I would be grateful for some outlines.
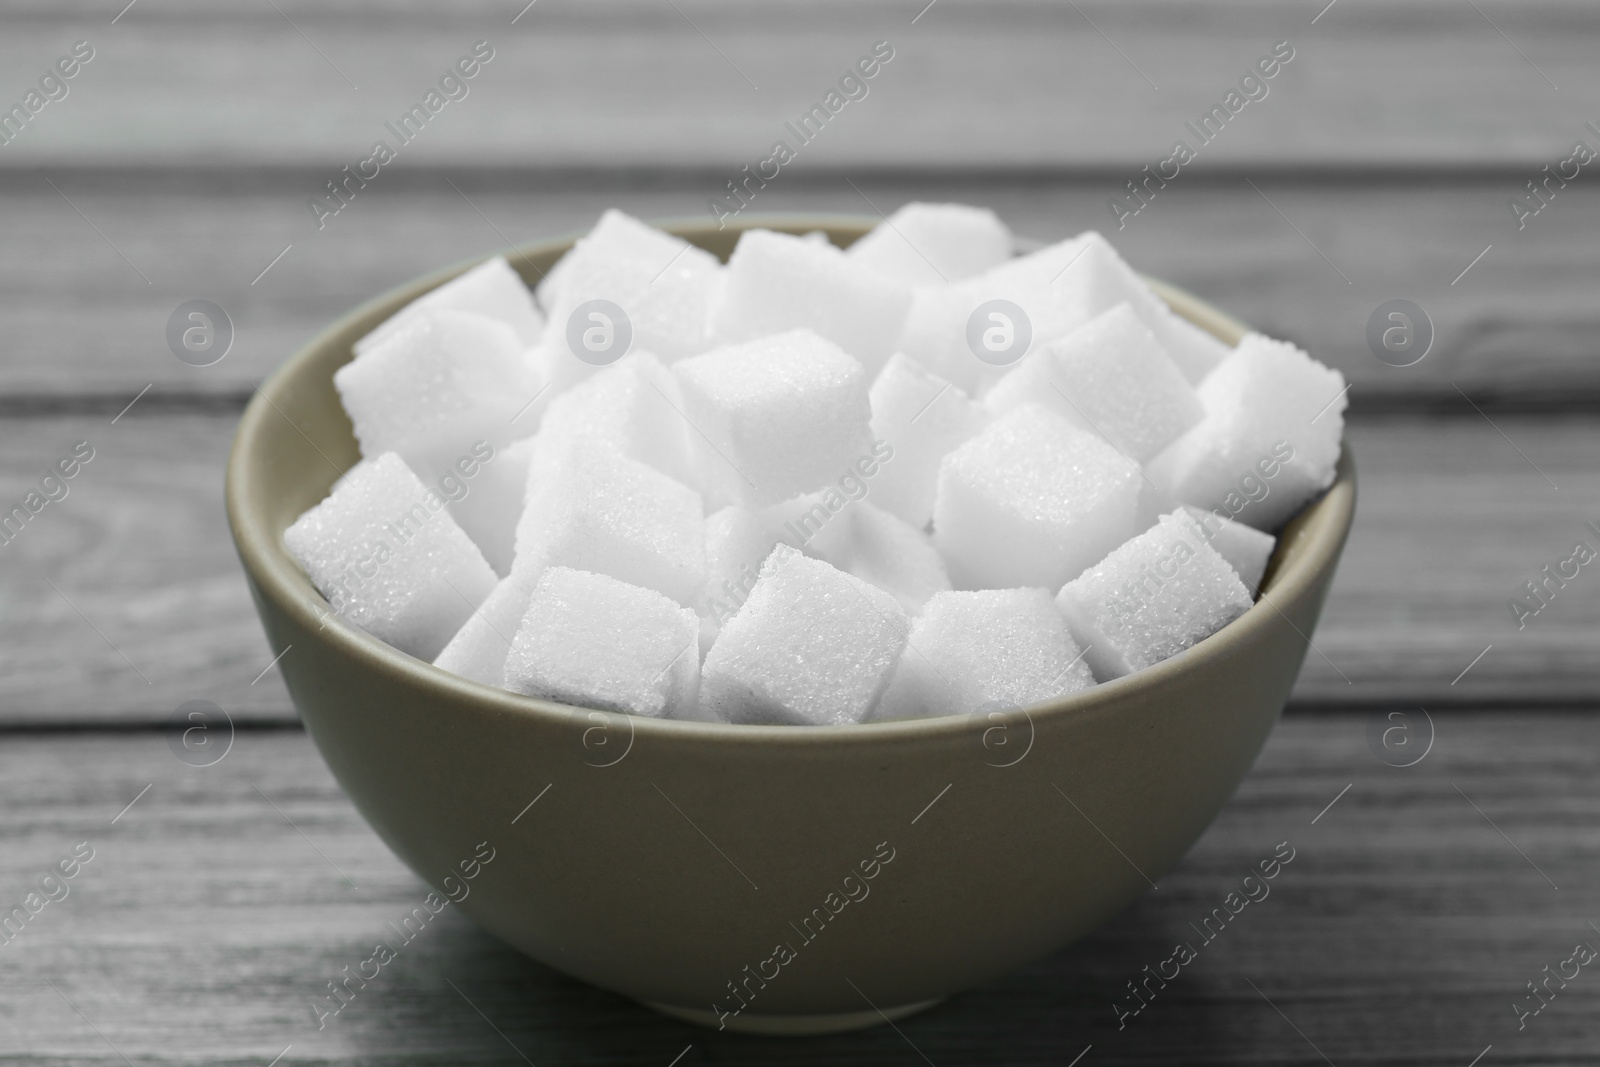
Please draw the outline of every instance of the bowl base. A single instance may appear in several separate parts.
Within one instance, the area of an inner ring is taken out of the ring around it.
[[[818,1014],[763,1014],[747,1012],[723,1016],[712,1011],[648,1001],[642,1002],[645,1006],[671,1017],[713,1029],[723,1029],[736,1032],[776,1036],[809,1036],[853,1031],[900,1019],[938,1004],[943,998],[934,999],[870,1011]]]

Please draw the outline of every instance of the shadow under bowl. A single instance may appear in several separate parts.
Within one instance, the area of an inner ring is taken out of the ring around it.
[[[458,906],[484,928],[542,963],[693,1022],[761,1033],[817,1033],[861,1027],[911,1012],[1069,945],[1127,905],[1182,859],[1247,773],[1290,693],[1354,515],[1354,471],[1346,454],[1332,488],[1283,529],[1258,604],[1215,635],[1153,668],[1021,712],[837,727],[759,727],[643,719],[559,705],[476,684],[408,656],[336,617],[283,547],[282,533],[360,454],[331,379],[356,340],[405,303],[471,265],[462,264],[395,290],[349,313],[292,357],[263,385],[241,418],[229,463],[226,496],[231,529],[272,649],[294,649],[278,663],[303,723],[342,786],[387,845],[429,885],[469,891]],[[720,230],[702,220],[664,226],[726,259],[742,229],[821,230],[846,245],[877,221],[854,217],[762,217]],[[1175,311],[1231,344],[1245,327],[1191,296],[1155,282]],[[533,283],[572,245],[570,237],[526,246],[508,258]]]

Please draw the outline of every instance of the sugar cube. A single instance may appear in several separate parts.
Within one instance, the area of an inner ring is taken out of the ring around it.
[[[560,358],[558,369],[577,379],[593,369],[568,349],[569,321],[574,311],[588,300],[608,300],[624,310],[632,335],[632,348],[650,351],[667,363],[710,347],[709,318],[712,301],[720,294],[723,268],[715,256],[677,237],[613,209],[605,212],[593,230],[560,260],[558,268],[539,287],[539,296],[550,316],[544,340]]]
[[[703,508],[699,494],[651,467],[622,455],[603,443],[578,439],[547,441],[541,431],[538,451],[530,463],[526,502],[516,532],[514,569],[560,566],[600,573],[657,591],[685,605],[694,604],[706,578]]]
[[[372,460],[364,458],[358,461],[336,479],[329,488],[328,495],[335,493],[345,484],[355,478],[365,477],[364,473],[371,468]]]
[[[682,411],[682,400],[677,380],[653,354],[636,350],[554,399],[544,413],[540,429],[553,437],[596,439],[610,444],[623,454],[648,464],[691,487],[698,482],[691,461],[689,425]]]
[[[498,446],[523,435],[512,420],[537,389],[512,328],[488,317],[459,311],[424,309],[413,314],[400,328],[334,372],[334,382],[365,457],[396,451],[419,476],[428,481],[447,473],[477,440]]]
[[[1093,686],[1095,681],[1048,590],[1040,588],[935,593],[917,617],[890,684],[872,718],[876,720],[970,713],[984,710],[1019,709]]]
[[[1207,412],[1204,419],[1148,462],[1146,475],[1182,502],[1215,511],[1263,531],[1274,531],[1333,481],[1341,449],[1345,383],[1342,374],[1319,363],[1294,345],[1251,333],[1200,386],[1197,392]]]
[[[301,515],[284,533],[284,545],[338,614],[399,650],[431,661],[495,586],[496,577],[481,553],[446,510],[444,497],[426,487],[397,454],[388,451],[353,469],[331,495]]]
[[[1183,510],[1196,520],[1208,542],[1235,570],[1246,587],[1253,595],[1257,592],[1276,543],[1276,538],[1219,514],[1189,505],[1184,505]]]
[[[854,264],[908,285],[932,285],[963,280],[1007,260],[1012,254],[1013,236],[992,210],[959,204],[909,202],[847,248],[846,257]]]
[[[702,621],[702,652],[707,651],[723,623],[737,612],[756,583],[763,562],[780,542],[798,545],[799,541],[783,525],[788,512],[771,509],[755,512],[730,505],[708,516],[705,525],[707,572],[704,597],[699,607]]]
[[[816,489],[838,477],[871,449],[868,385],[862,366],[836,345],[807,330],[796,330],[759,340],[731,345],[680,362],[671,368],[681,385],[684,410],[692,431],[701,483],[715,507],[732,502],[758,508]]]
[[[724,289],[712,315],[713,332],[722,343],[742,342],[800,328],[816,331],[874,372],[892,352],[910,301],[910,288],[855,265],[838,247],[757,228],[743,233],[728,263]]]
[[[934,513],[934,542],[945,558],[957,589],[1060,586],[1132,534],[1141,478],[1138,467],[1102,440],[1037,404],[1018,405],[942,460]]]
[[[504,687],[506,660],[527,609],[535,585],[544,572],[529,568],[513,571],[498,582],[480,606],[466,621],[434,660],[435,666],[467,678],[496,687]]]
[[[1056,600],[1076,641],[1086,649],[1085,658],[1099,680],[1105,681],[1140,670],[1189,648],[1244,613],[1252,604],[1251,595],[1232,567],[1206,541],[1203,531],[1191,516],[1180,510],[1163,517],[1157,525],[1123,544],[1061,589]]]
[[[778,545],[763,564],[757,583],[736,615],[724,624],[702,667],[701,707],[705,714],[727,722],[811,725],[844,724],[862,721],[876,703],[905,644],[910,628],[909,618],[892,596],[819,560],[813,559],[786,545]]]
[[[446,310],[479,314],[503,323],[512,329],[522,347],[536,343],[544,331],[544,318],[534,301],[533,295],[504,256],[495,256],[412,301],[354,344],[354,351],[359,355],[391,336],[421,310]]]
[[[527,472],[536,438],[529,437],[495,448],[484,441],[474,454],[459,458],[453,471],[440,478],[438,484],[448,501],[451,515],[478,546],[497,575],[504,576],[510,572],[514,556],[515,530],[523,509]]]
[[[1097,232],[1089,231],[1077,237],[1082,253],[1064,274],[1062,284],[1087,314],[1094,315],[1126,302],[1159,340],[1164,350],[1191,383],[1198,383],[1227,356],[1228,346],[1176,315],[1144,279],[1131,269],[1105,238]]]
[[[873,439],[886,443],[890,454],[870,484],[874,502],[919,530],[927,526],[932,515],[939,464],[943,456],[976,434],[988,422],[988,414],[957,387],[899,352],[891,356],[869,390]]]
[[[1130,458],[1142,463],[1201,420],[1205,412],[1197,395],[1151,332],[1124,301],[1029,356],[995,385],[984,399],[990,411],[1003,412],[1021,403],[1036,402],[1050,408],[1082,428],[1094,432]]]
[[[892,594],[908,613],[918,612],[931,596],[951,588],[945,563],[929,537],[894,515],[863,499],[850,503],[817,528],[813,536],[802,543],[803,551]]]
[[[695,614],[655,592],[604,575],[553,566],[538,579],[504,665],[505,686],[512,691],[568,704],[649,717],[693,717],[701,667],[697,651],[698,624]]]
[[[973,277],[948,284],[916,288],[896,347],[936,374],[954,383],[971,395],[980,395],[1004,373],[1006,368],[1034,348],[1077,327],[1089,317],[1074,294],[1059,280],[1081,248],[1071,239],[1007,261]],[[968,331],[975,319],[984,330],[978,334],[986,355],[980,360]],[[1021,317],[988,306],[997,299],[1021,308]],[[997,331],[990,342],[990,328]]]
[[[548,310],[565,298],[568,272],[581,267],[584,260],[659,259],[661,267],[687,243],[680,238],[615,208],[603,210],[593,227],[575,240],[573,245],[539,281],[534,288],[539,305]]]

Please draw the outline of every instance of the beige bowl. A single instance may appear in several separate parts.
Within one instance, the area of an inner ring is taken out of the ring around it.
[[[348,314],[288,361],[260,389],[241,419],[229,464],[226,497],[233,534],[272,649],[294,648],[279,664],[302,720],[341,784],[386,843],[428,883],[466,897],[460,906],[484,928],[543,963],[686,1020],[743,1030],[793,1034],[848,1029],[898,1017],[1069,945],[1145,892],[1187,852],[1248,771],[1291,691],[1354,514],[1354,472],[1346,456],[1333,487],[1282,532],[1260,604],[1200,645],[1152,668],[1020,713],[821,728],[745,726],[637,719],[543,702],[473,683],[403,654],[337,618],[284,549],[281,534],[359,455],[331,380],[358,338],[409,300],[466,268],[463,264],[396,290]],[[822,229],[841,245],[865,233],[873,219],[793,216],[746,222],[792,232]],[[1231,344],[1245,328],[1182,292],[1157,286],[1178,312]],[[725,258],[741,229],[696,222],[666,227]],[[552,266],[571,239],[529,245],[511,259],[530,281]],[[495,858],[464,883],[460,864],[490,848]]]

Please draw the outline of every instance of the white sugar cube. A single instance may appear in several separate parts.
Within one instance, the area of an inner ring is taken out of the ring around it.
[[[581,265],[583,260],[660,259],[661,267],[682,249],[683,240],[617,209],[611,208],[604,210],[590,231],[575,239],[574,244],[536,284],[535,293],[540,305],[547,310],[563,299],[569,270]]]
[[[862,366],[833,343],[804,329],[727,347],[679,362],[671,368],[681,386],[684,411],[690,425],[701,482],[714,505],[734,503],[757,507],[795,497],[834,480],[871,449],[868,383]]]
[[[984,400],[989,410],[1000,413],[1025,402],[1038,402],[1110,442],[1117,450],[1142,463],[1200,421],[1205,411],[1194,391],[1152,333],[1124,301],[1029,356],[996,384]]]
[[[505,686],[512,691],[574,705],[650,717],[693,716],[699,677],[696,615],[657,593],[604,575],[555,566],[543,573],[535,587],[505,663]]]
[[[725,286],[712,318],[715,336],[723,343],[741,342],[800,328],[810,329],[843,349],[874,373],[891,353],[903,323],[910,298],[910,289],[853,264],[838,247],[766,230],[750,230],[743,233],[728,263]]]
[[[873,716],[875,720],[909,718],[1023,708],[1095,685],[1095,680],[1048,591],[1039,587],[1012,589],[937,593],[918,615],[891,682]]]
[[[1276,538],[1219,514],[1189,505],[1184,505],[1183,510],[1196,520],[1208,542],[1234,569],[1247,589],[1253,594],[1257,592],[1276,543]]]
[[[772,509],[755,512],[730,505],[708,516],[705,525],[707,572],[704,597],[699,607],[702,623],[702,650],[707,651],[722,625],[739,610],[757,581],[762,564],[779,542],[798,546],[799,539],[785,529],[783,523],[787,513]]]
[[[561,566],[600,573],[660,592],[685,605],[694,604],[705,582],[704,518],[700,494],[649,466],[621,455],[605,444],[589,441],[546,441],[541,432],[539,450],[530,465],[525,507],[517,528],[515,569]]]
[[[926,527],[932,515],[939,463],[944,456],[977,433],[988,422],[988,414],[957,387],[898,352],[889,359],[869,390],[872,436],[887,445],[891,452],[870,484],[874,502],[918,529]]]
[[[526,285],[503,256],[495,256],[412,301],[354,344],[354,350],[358,355],[386,339],[421,310],[444,310],[474,313],[502,322],[513,330],[521,347],[525,347],[538,341],[544,330],[544,318]]]
[[[500,580],[475,612],[466,621],[434,660],[434,666],[494,687],[504,687],[504,669],[506,660],[524,616],[535,585],[544,572],[533,569],[515,570]]]
[[[558,382],[584,378],[593,368],[571,351],[568,335],[574,313],[588,301],[607,300],[621,308],[633,335],[631,349],[651,351],[667,363],[710,347],[709,318],[712,303],[721,291],[723,268],[715,256],[679,238],[613,209],[605,212],[593,230],[562,258],[556,271],[539,286],[539,296],[549,315],[544,346],[555,354]]]
[[[1164,350],[1191,383],[1198,383],[1227,356],[1228,346],[1177,316],[1147,282],[1128,266],[1106,239],[1097,232],[1089,231],[1077,237],[1082,253],[1062,277],[1061,283],[1088,315],[1096,315],[1126,301],[1160,341]]]
[[[1207,542],[1195,519],[1178,510],[1147,531],[1128,541],[1062,588],[1056,599],[1076,641],[1087,650],[1085,658],[1101,682],[1129,674],[1183,651],[1225,626],[1250,608],[1253,599],[1237,573]]]
[[[496,577],[479,550],[451,517],[440,494],[426,487],[396,453],[383,453],[350,472],[333,494],[300,516],[284,533],[284,544],[337,613],[392,646],[421,659],[432,660],[495,586]]]
[[[514,556],[514,534],[523,506],[527,470],[533,439],[528,438],[495,448],[484,441],[475,442],[473,451],[458,458],[450,469],[436,479],[434,484],[447,499],[451,515],[478,546],[498,576],[509,573]]]
[[[945,558],[957,589],[1043,586],[1056,589],[1132,534],[1141,478],[1137,467],[1108,444],[1037,404],[1018,405],[946,457],[941,464],[934,513],[934,542]]]
[[[425,482],[444,474],[480,439],[497,446],[524,435],[512,422],[518,411],[538,390],[511,327],[483,316],[455,311],[425,309],[411,316],[406,323],[335,372],[334,382],[365,457],[396,451]]]
[[[946,285],[926,286],[917,288],[896,348],[973,396],[980,395],[1024,354],[1082,324],[1089,317],[1070,288],[1060,281],[1081,247],[1071,239],[1007,261],[976,276]],[[1021,315],[991,306],[997,300],[1021,309]]]
[[[910,628],[909,618],[892,596],[819,560],[812,559],[785,545],[779,545],[764,563],[758,581],[738,613],[723,626],[702,667],[701,708],[709,716],[730,722],[816,725],[858,723],[873,709],[905,644]]]
[[[918,612],[931,596],[952,588],[945,563],[929,537],[894,515],[863,499],[846,504],[801,545],[804,551],[893,595],[908,613]]]
[[[911,285],[932,285],[963,280],[1001,263],[1011,257],[1013,240],[1010,231],[991,210],[959,204],[909,202],[847,248],[846,256],[855,264],[892,279]]]
[[[1197,390],[1207,413],[1204,419],[1151,460],[1146,469],[1147,476],[1182,502],[1215,511],[1260,530],[1274,531],[1333,481],[1341,447],[1345,378],[1290,344],[1251,333]]]
[[[333,482],[328,491],[328,496],[338,492],[341,487],[353,479],[364,477],[366,471],[372,466],[372,460],[364,458],[359,460]]]
[[[691,487],[698,482],[691,462],[690,439],[692,432],[682,410],[682,401],[677,381],[657,357],[648,352],[633,352],[552,400],[539,427],[553,437],[595,439],[608,443],[627,456],[650,465]]]

